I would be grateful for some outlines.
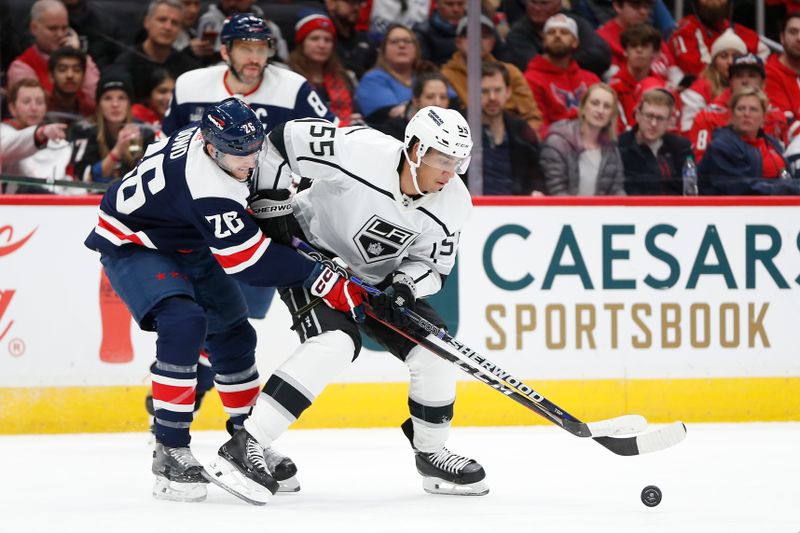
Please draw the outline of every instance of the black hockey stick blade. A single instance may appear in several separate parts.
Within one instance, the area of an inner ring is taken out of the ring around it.
[[[676,445],[683,441],[687,434],[686,426],[681,422],[675,422],[670,424],[636,436],[623,437],[601,436],[593,439],[617,455],[630,456],[659,451]]]

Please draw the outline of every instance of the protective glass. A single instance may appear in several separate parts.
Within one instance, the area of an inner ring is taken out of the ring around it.
[[[466,173],[471,157],[461,158],[453,157],[445,154],[434,149],[431,149],[419,160],[424,164],[442,171],[462,174]]]

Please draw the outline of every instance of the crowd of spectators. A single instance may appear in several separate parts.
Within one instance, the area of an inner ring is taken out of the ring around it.
[[[484,195],[685,195],[684,174],[696,168],[699,194],[800,194],[800,95],[800,14],[791,2],[770,2],[785,5],[776,43],[733,21],[730,0],[689,0],[684,18],[676,21],[662,0],[483,0],[480,27],[482,132],[483,164]],[[0,170],[3,174],[88,182],[107,182],[124,176],[135,164],[147,143],[158,137],[176,87],[184,73],[234,60],[219,38],[226,19],[237,13],[252,13],[266,21],[272,37],[268,65],[301,74],[340,126],[366,125],[402,140],[405,125],[417,109],[432,104],[467,112],[467,0],[324,0],[303,2],[235,0],[153,0],[149,3],[119,2],[120,10],[99,7],[95,0],[37,0],[26,10],[26,21],[14,24],[9,0],[0,0],[3,46],[16,52],[0,58],[3,121],[0,131]],[[73,192],[78,189],[0,184],[0,193]],[[245,97],[259,87],[226,76],[226,91]]]

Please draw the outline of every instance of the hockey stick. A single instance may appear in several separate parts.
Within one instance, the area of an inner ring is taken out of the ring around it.
[[[608,449],[620,455],[634,455],[656,451],[675,445],[684,439],[687,431],[680,421],[641,435],[621,438],[613,436],[643,431],[647,421],[639,415],[628,415],[590,423],[582,422],[554,404],[520,380],[454,338],[441,328],[408,309],[404,309],[404,315],[422,331],[427,333],[424,337],[400,329],[379,319],[378,320],[400,334],[456,365],[459,369],[492,387],[576,436],[593,438]],[[335,265],[329,258],[298,238],[293,238],[292,245],[298,250],[314,260],[324,262],[327,266]],[[380,290],[365,283],[345,270],[335,269],[371,294],[381,294]],[[370,316],[377,319],[370,311]]]

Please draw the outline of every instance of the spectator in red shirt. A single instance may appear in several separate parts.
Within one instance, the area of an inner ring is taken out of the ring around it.
[[[52,94],[53,87],[48,68],[49,56],[57,49],[66,46],[80,50],[80,42],[77,34],[68,24],[68,15],[64,4],[55,0],[38,0],[31,8],[31,20],[29,28],[35,40],[34,44],[27,49],[10,64],[7,74],[7,82],[9,87],[19,80],[25,78],[38,79],[48,97]],[[87,57],[87,64],[83,81],[80,90],[80,99],[93,101],[100,74],[97,66],[89,55]]]
[[[363,120],[355,105],[353,96],[357,82],[355,75],[344,68],[335,50],[336,31],[333,21],[325,15],[314,11],[308,13],[301,11],[300,18],[295,26],[295,47],[289,56],[288,64],[291,69],[305,77],[317,93],[326,107],[338,117],[340,126],[348,126],[354,123],[363,124]]]
[[[642,85],[653,86],[665,85],[664,80],[653,72],[653,63],[662,42],[660,32],[652,26],[645,24],[635,24],[625,28],[620,37],[626,60],[611,80],[610,85],[618,95],[620,106],[618,129],[619,133],[630,129],[635,123],[634,113],[642,92]]]
[[[710,51],[712,45],[720,35],[731,26],[729,18],[730,8],[728,0],[695,0],[695,14],[686,16],[678,22],[678,26],[671,36],[669,42],[672,54],[678,66],[688,76],[698,76],[706,65],[710,64],[713,55]],[[753,53],[766,60],[769,54],[769,50],[765,44],[760,41],[757,33],[751,29],[737,23],[732,26],[733,30],[746,44],[747,52]]]
[[[747,87],[763,88],[765,76],[763,61],[751,53],[736,59],[730,67],[730,88],[727,89],[696,115],[689,137],[695,150],[696,162],[701,160],[712,139],[713,131],[724,126],[729,122],[731,115],[728,105],[732,94],[740,89]],[[768,102],[764,125],[765,133],[786,144],[788,132],[788,124],[785,116],[782,111]]]
[[[597,29],[597,33],[608,43],[612,53],[612,65],[609,71],[612,78],[618,71],[623,68],[626,61],[626,52],[625,47],[621,40],[622,33],[631,26],[645,24],[649,19],[655,0],[613,0],[612,5],[617,16]],[[677,86],[683,77],[682,71],[677,67],[665,42],[659,41],[651,68],[654,74],[670,81],[670,85]]]
[[[770,57],[766,66],[766,79],[765,90],[770,102],[782,110],[790,121],[800,117],[800,13],[788,14],[781,27],[780,40],[785,52],[779,56],[775,54]]]
[[[146,80],[142,82],[144,97],[132,106],[131,111],[133,118],[139,121],[144,125],[152,126],[155,132],[160,132],[164,115],[168,109],[175,85],[175,78],[165,68],[156,68],[149,72]]]
[[[714,43],[711,49],[712,60],[690,87],[681,93],[682,108],[681,113],[681,132],[687,132],[691,129],[694,118],[700,110],[706,107],[708,103],[725,91],[729,84],[729,68],[735,58],[747,53],[745,42],[731,30],[726,30]]]
[[[557,14],[548,19],[544,27],[543,47],[544,53],[531,59],[525,72],[525,77],[542,113],[542,138],[549,124],[559,120],[577,117],[581,98],[589,87],[600,80],[594,73],[580,68],[574,58],[574,54],[579,45],[577,23],[571,18],[562,14]]]

